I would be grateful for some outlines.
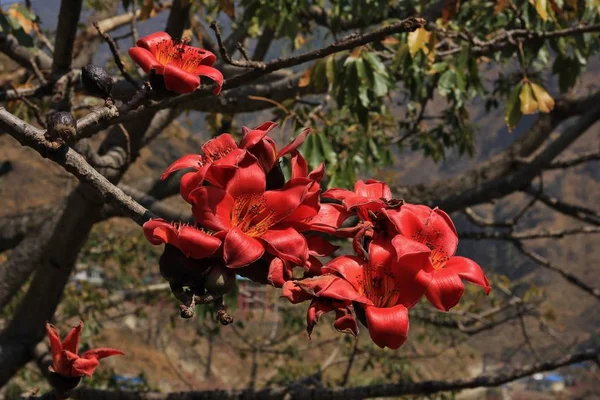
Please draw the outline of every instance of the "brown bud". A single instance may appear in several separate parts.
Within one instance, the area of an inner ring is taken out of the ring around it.
[[[77,133],[77,122],[71,113],[67,112],[59,111],[48,116],[47,121],[47,130],[45,136],[48,141],[53,142],[57,142],[63,144],[71,140]]]
[[[88,64],[82,68],[81,79],[84,89],[87,94],[105,99],[109,98],[113,85],[113,80],[110,74],[104,69],[96,65]]]
[[[234,287],[236,279],[236,274],[233,270],[223,265],[214,265],[209,271],[204,280],[204,286],[207,292],[214,295],[223,295],[229,292]]]

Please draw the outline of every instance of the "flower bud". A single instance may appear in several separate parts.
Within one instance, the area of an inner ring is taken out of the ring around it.
[[[96,65],[88,64],[82,68],[81,80],[84,88],[87,94],[105,99],[109,98],[113,85],[113,80],[110,74],[104,69]]]
[[[45,136],[48,141],[53,142],[65,143],[72,139],[77,133],[77,122],[71,113],[62,111],[51,114],[47,119],[47,130]]]
[[[223,295],[229,292],[235,284],[236,278],[235,271],[223,265],[214,265],[209,271],[204,280],[204,286],[207,292],[214,295]]]
[[[159,260],[160,273],[169,282],[179,286],[201,286],[206,272],[209,265],[205,260],[197,260],[187,257],[176,247],[167,243]]]

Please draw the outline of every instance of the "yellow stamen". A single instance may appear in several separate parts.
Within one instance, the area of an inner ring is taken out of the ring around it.
[[[274,219],[275,215],[274,211],[269,208],[264,197],[260,194],[252,194],[250,195],[243,195],[235,198],[234,205],[231,216],[231,224],[241,230],[247,235],[251,237],[260,237],[275,223]]]

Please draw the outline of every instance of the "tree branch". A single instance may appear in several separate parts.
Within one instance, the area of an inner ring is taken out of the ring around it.
[[[56,43],[52,68],[53,73],[57,74],[66,72],[70,69],[73,56],[74,41],[76,37],[78,24],[81,12],[83,0],[62,0],[58,17],[58,26],[54,37],[61,38]]]
[[[600,349],[594,348],[570,354],[555,360],[537,363],[521,368],[499,372],[495,374],[486,374],[473,378],[450,381],[440,381],[404,382],[346,388],[310,388],[300,385],[284,388],[269,388],[257,391],[243,390],[237,390],[227,391],[221,390],[172,393],[145,393],[143,398],[155,400],[230,399],[252,399],[271,400],[289,398],[300,400],[318,399],[329,400],[342,400],[411,395],[425,395],[449,391],[455,391],[479,387],[495,387],[539,372],[543,372],[586,361],[595,361],[598,356]],[[71,395],[74,399],[99,400],[140,400],[139,393],[106,391],[91,389],[75,389]]]
[[[545,169],[549,170],[554,169],[563,169],[568,168],[592,161],[596,161],[600,160],[600,152],[596,151],[590,151],[571,157],[558,160],[548,165]]]
[[[93,192],[98,196],[114,205],[119,211],[141,225],[154,216],[149,211],[134,201],[88,164],[82,156],[72,149],[67,147],[50,153],[44,145],[45,140],[43,131],[36,128],[15,117],[0,106],[0,127],[24,145],[31,147],[39,152],[42,156],[46,156],[62,166],[69,172],[75,176],[83,183],[89,185]]]
[[[562,238],[566,236],[581,234],[587,234],[600,233],[600,227],[595,227],[586,226],[576,228],[551,230],[543,229],[518,232],[505,232],[493,231],[471,232],[460,232],[458,236],[462,239],[483,240],[481,239],[502,240],[528,240],[546,238]]]
[[[582,221],[588,223],[598,226],[600,226],[600,214],[588,208],[572,204],[559,200],[558,198],[552,197],[542,192],[540,192],[531,187],[527,187],[524,191],[549,207],[561,213]]]

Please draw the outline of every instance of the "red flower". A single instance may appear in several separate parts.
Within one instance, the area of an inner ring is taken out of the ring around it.
[[[200,186],[189,194],[194,216],[197,223],[215,232],[215,235],[223,240],[223,258],[227,267],[238,268],[250,264],[261,258],[266,251],[272,255],[296,265],[303,266],[308,259],[308,249],[306,239],[297,230],[290,226],[294,219],[293,212],[302,204],[313,181],[304,178],[292,179],[279,190],[266,190],[266,175],[254,156],[247,153],[230,176],[219,175],[222,180],[214,186]],[[314,216],[318,210],[313,210]]]
[[[205,179],[217,186],[223,179],[212,176],[210,167],[214,165],[216,170],[215,174],[222,173],[222,169],[234,168],[241,157],[246,151],[254,155],[266,174],[270,172],[277,160],[287,154],[295,151],[303,142],[309,130],[305,129],[290,143],[278,152],[277,147],[273,140],[266,135],[278,124],[271,122],[267,122],[254,129],[242,128],[244,135],[239,144],[236,144],[230,134],[222,134],[217,137],[206,142],[202,147],[202,154],[191,154],[183,156],[168,167],[160,178],[165,179],[175,171],[187,168],[191,168],[196,171],[188,173],[183,176],[180,189],[182,196],[187,200],[188,195],[192,190],[201,185]]]
[[[327,190],[323,195],[324,198],[329,198],[341,201],[344,206],[348,211],[355,210],[359,217],[363,220],[370,221],[369,211],[375,212],[386,206],[387,203],[392,200],[392,195],[389,187],[386,183],[376,180],[370,179],[365,182],[360,180],[355,183],[354,191],[344,189],[334,188]]]
[[[337,257],[322,268],[324,275],[298,281],[285,282],[283,295],[293,302],[298,302],[314,298],[308,313],[318,318],[318,311],[326,312],[329,308],[336,306],[331,301],[342,301],[345,308],[351,302],[357,303],[359,316],[364,315],[364,322],[368,329],[372,339],[379,347],[399,348],[405,341],[408,335],[408,308],[412,307],[426,290],[430,277],[421,270],[428,265],[429,248],[399,235],[393,239],[394,245],[384,236],[376,236],[369,246],[369,261],[357,256],[345,256]],[[311,331],[316,319],[309,315],[308,320],[308,330]],[[405,251],[400,256],[394,248],[401,248]],[[339,307],[334,309],[340,313]]]
[[[464,279],[482,287],[487,295],[491,289],[488,280],[478,264],[469,258],[454,256],[458,243],[457,233],[451,218],[444,212],[438,208],[432,209],[423,205],[403,204],[398,212],[389,217],[400,233],[406,237],[425,245],[431,250],[429,262],[425,270],[433,276],[426,293],[427,298],[438,309],[448,311],[457,304],[464,292],[464,285],[460,279]]]
[[[154,245],[158,245],[166,243],[176,247],[187,257],[198,259],[208,257],[217,251],[221,245],[221,240],[216,237],[212,236],[197,228],[180,223],[171,223],[162,219],[154,219],[146,222],[143,226],[144,234],[149,242]]]
[[[189,46],[184,43],[174,41],[166,32],[157,32],[138,40],[135,47],[129,49],[129,56],[147,73],[153,71],[159,75],[163,75],[166,89],[179,93],[187,93],[192,92],[201,84],[200,76],[206,76],[218,84],[214,92],[216,94],[220,93],[223,82],[223,76],[220,71],[212,67],[216,60],[215,55],[209,51]]]
[[[122,351],[110,348],[98,348],[87,351],[80,355],[77,354],[80,342],[80,337],[83,327],[83,322],[80,322],[78,326],[72,328],[69,333],[62,342],[56,328],[50,324],[46,324],[47,335],[50,341],[52,357],[53,359],[51,370],[56,373],[64,377],[80,377],[84,375],[91,376],[99,364],[99,359],[115,355],[125,355]]]

